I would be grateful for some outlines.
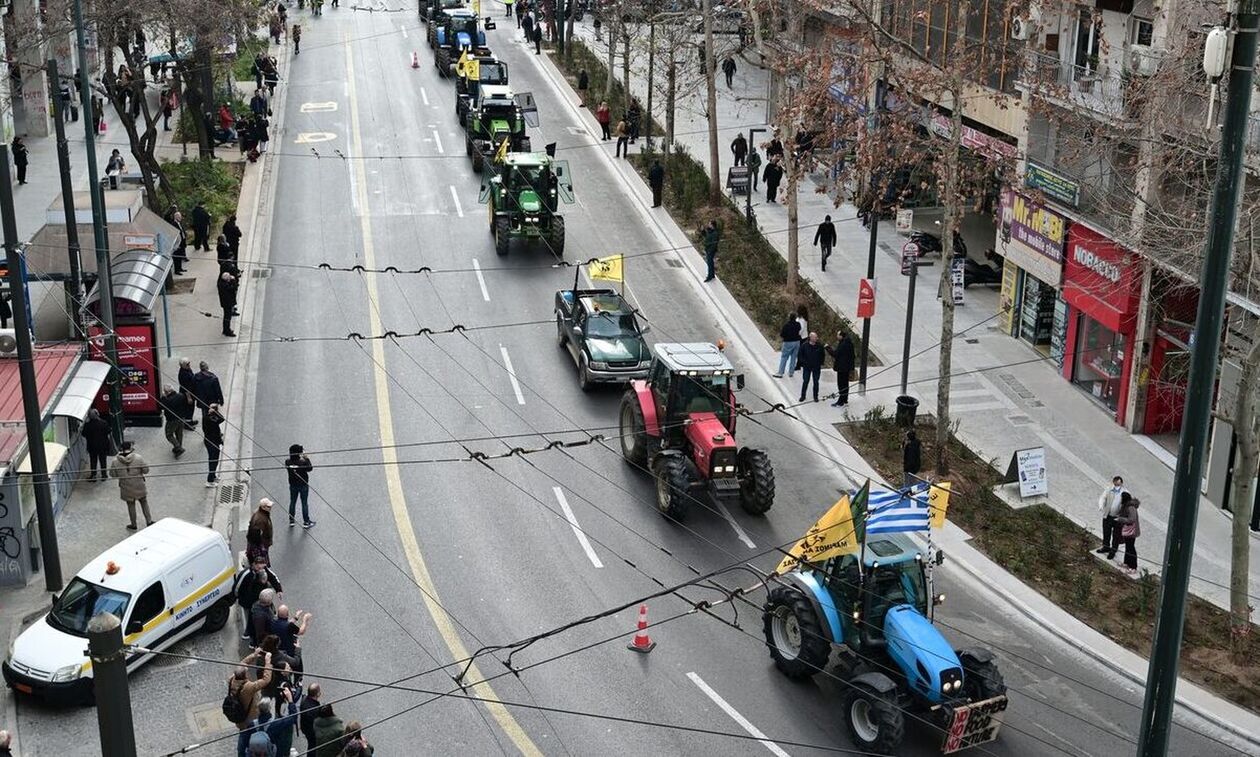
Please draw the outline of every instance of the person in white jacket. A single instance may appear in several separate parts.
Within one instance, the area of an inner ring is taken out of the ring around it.
[[[1114,559],[1121,542],[1120,527],[1116,519],[1120,514],[1129,495],[1120,476],[1115,476],[1112,480],[1111,486],[1104,489],[1099,498],[1098,503],[1099,510],[1103,516],[1102,533],[1103,545],[1094,552],[1101,554],[1106,553],[1109,559]]]

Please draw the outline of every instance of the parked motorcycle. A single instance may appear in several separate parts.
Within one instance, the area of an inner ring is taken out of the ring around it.
[[[920,258],[933,253],[939,256],[943,255],[943,245],[939,236],[925,231],[913,231],[909,240],[918,245]],[[954,256],[967,256],[967,250],[965,242],[959,233],[955,230],[953,249]]]
[[[975,261],[968,257],[965,261],[964,268],[964,289],[974,284],[990,286],[1001,284],[1004,264],[1004,258],[991,249],[985,252],[986,262]]]

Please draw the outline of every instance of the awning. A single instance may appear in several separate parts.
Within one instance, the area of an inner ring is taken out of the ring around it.
[[[91,360],[86,360],[79,363],[59,401],[52,411],[53,415],[74,418],[81,421],[85,419],[109,372],[110,367],[108,363]]]
[[[44,447],[47,465],[47,469],[50,474],[58,469],[68,450],[67,446],[54,442],[44,442]],[[32,472],[29,451],[19,464],[16,471],[20,474],[31,474]]]
[[[112,270],[113,295],[116,303],[121,300],[130,303],[142,313],[152,314],[157,299],[164,289],[168,273],[173,264],[170,255],[145,249],[131,249],[113,257]],[[99,280],[87,297],[85,304],[90,307],[100,300]]]

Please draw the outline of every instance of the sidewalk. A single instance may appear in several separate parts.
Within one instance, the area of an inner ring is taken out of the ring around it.
[[[951,419],[959,423],[958,436],[980,456],[1004,466],[1016,449],[1045,447],[1050,490],[1048,504],[1078,524],[1101,536],[1101,523],[1096,504],[1099,493],[1117,473],[1142,504],[1143,532],[1138,544],[1140,570],[1161,571],[1173,471],[1136,438],[1116,424],[1029,345],[997,331],[998,291],[977,285],[965,291],[965,305],[956,309],[951,390]],[[798,205],[801,227],[799,256],[802,277],[843,316],[855,322],[858,280],[866,275],[869,233],[857,220],[853,205],[836,206],[823,187],[807,177],[800,188]],[[891,413],[898,393],[908,279],[900,274],[899,251],[905,240],[888,221],[881,223],[876,261],[877,315],[872,321],[871,350],[885,365],[870,370],[866,396],[851,395],[848,415],[858,417],[879,404]],[[911,345],[910,394],[919,398],[921,412],[935,414],[941,309],[935,297],[941,262],[931,258],[919,271]],[[734,164],[728,145],[736,133],[765,127],[768,72],[740,57],[732,89],[718,77],[718,105],[721,176]],[[1191,592],[1228,609],[1230,517],[1205,499],[1200,506]],[[678,142],[707,167],[708,144],[703,95],[680,87],[675,130]],[[765,203],[764,193],[753,196],[759,227],[782,255],[787,256],[787,208],[781,192],[778,205]],[[820,250],[810,244],[815,226],[829,213],[836,225],[839,240],[825,273],[820,270]],[[647,100],[646,55],[631,60],[631,91],[645,104]],[[604,57],[607,44],[594,41],[591,24],[575,24],[575,34]],[[1251,561],[1252,594],[1260,595],[1260,560]],[[840,423],[840,413],[819,414],[822,423]],[[777,353],[765,355],[767,363],[777,362]],[[653,115],[663,122],[663,109]]]
[[[185,453],[176,461],[160,427],[129,427],[125,434],[151,469],[147,484],[153,518],[175,517],[216,528],[231,540],[235,535],[233,507],[243,501],[246,488],[238,482],[236,458],[240,457],[245,410],[244,393],[250,347],[237,341],[258,338],[250,326],[255,279],[247,273],[242,278],[238,300],[241,319],[235,323],[238,339],[223,338],[215,282],[219,267],[212,254],[191,252],[185,274],[175,280],[185,285],[168,291],[166,319],[158,312],[158,335],[170,333],[172,345],[159,338],[162,383],[175,386],[179,359],[187,356],[195,370],[203,359],[219,377],[226,397],[225,450],[219,466],[219,487],[206,488],[207,463],[200,428],[184,433]],[[126,530],[127,512],[115,480],[87,484],[84,472],[57,521],[63,575],[66,582],[92,558],[133,533]],[[14,188],[19,238],[28,239],[45,223],[47,210],[61,192],[54,137],[28,139],[30,163],[27,185]],[[272,179],[274,157],[265,156],[258,163],[245,165],[239,204],[242,257],[248,259],[256,245],[266,245],[270,225],[258,208],[263,183]],[[0,605],[5,609],[4,637],[11,642],[29,622],[44,613],[51,602],[40,571],[29,585],[0,592]],[[73,186],[78,191],[88,187],[84,150],[83,120],[67,124]],[[111,150],[118,149],[129,156],[129,146],[112,108],[107,108],[107,131],[97,139],[97,159],[102,168]],[[15,699],[7,687],[0,687],[0,721],[15,732],[19,723]],[[159,128],[158,156],[178,161],[184,146],[170,142],[175,130],[166,133]],[[288,48],[273,48],[283,78],[289,66]],[[242,161],[240,151],[229,146],[215,150],[220,159]],[[272,125],[273,145],[281,144],[280,107],[276,107]],[[20,734],[14,734],[14,753],[21,753]],[[150,104],[156,103],[157,88],[149,88]],[[196,158],[196,144],[188,145],[189,156]],[[213,239],[223,219],[214,219]],[[252,92],[253,81],[245,83]]]

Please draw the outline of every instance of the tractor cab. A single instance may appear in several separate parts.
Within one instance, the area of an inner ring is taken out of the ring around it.
[[[449,76],[451,67],[462,53],[483,54],[487,52],[485,32],[479,28],[481,20],[472,9],[465,8],[457,8],[446,11],[444,20],[437,23],[433,32],[434,63],[443,77]],[[485,29],[494,29],[493,22],[487,19],[485,23]]]
[[[647,382],[659,418],[694,418],[711,413],[724,430],[734,432],[734,397],[732,389],[733,366],[726,357],[715,345],[705,343],[683,344],[661,344],[656,345],[656,353]],[[678,441],[686,432],[687,424],[673,423],[662,429],[662,440]]]
[[[419,3],[419,16],[427,21],[437,19],[447,10],[464,7],[464,0],[422,0]]]
[[[512,239],[544,242],[554,255],[562,258],[565,244],[564,220],[558,211],[560,202],[573,203],[575,199],[567,161],[554,159],[545,152],[512,152],[502,143],[495,147],[492,169],[484,173],[479,198],[480,203],[489,205],[491,232],[495,240],[496,255],[508,255]]]

